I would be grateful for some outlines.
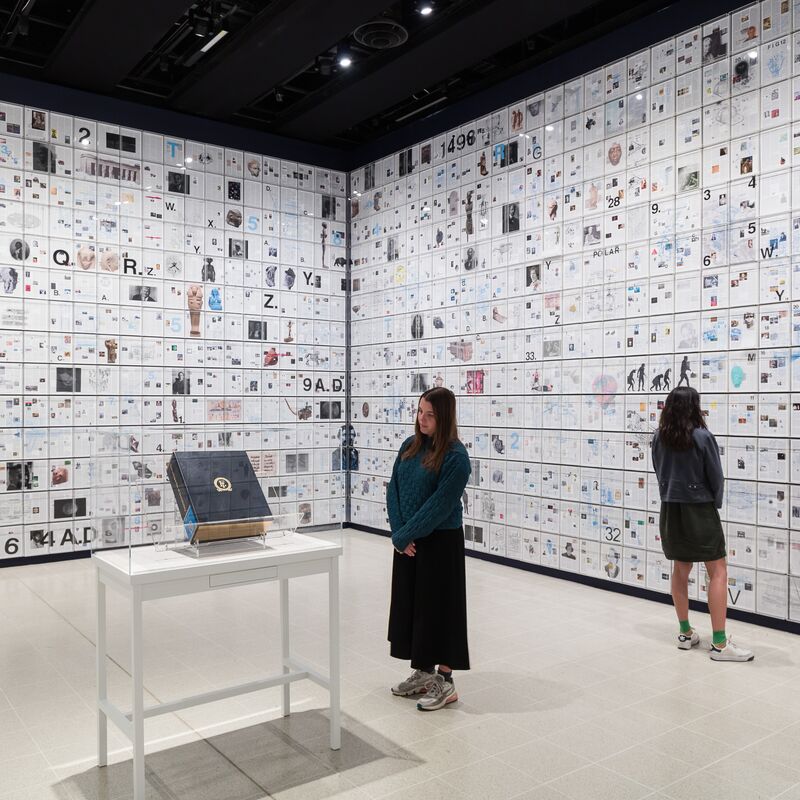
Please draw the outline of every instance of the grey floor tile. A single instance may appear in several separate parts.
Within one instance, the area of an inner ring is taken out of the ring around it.
[[[731,754],[736,748],[732,745],[690,730],[684,727],[679,727],[647,741],[648,746],[657,751],[694,765],[695,768],[702,768]]]
[[[677,800],[702,798],[710,786],[727,800],[781,796],[785,800],[800,800],[796,753],[800,747],[799,636],[736,623],[735,635],[758,652],[750,665],[718,665],[701,652],[679,653],[674,646],[674,618],[669,608],[479,561],[468,560],[473,670],[457,675],[460,702],[435,714],[421,715],[412,704],[389,696],[388,687],[408,672],[408,664],[391,659],[385,639],[389,573],[384,540],[349,531],[342,564],[343,748],[330,751],[327,693],[308,683],[292,687],[293,715],[279,717],[280,691],[271,690],[146,722],[148,800],[262,800],[269,793],[283,800],[395,798],[531,800]],[[76,561],[0,572],[0,800],[126,800],[131,794],[130,750],[111,725],[112,767],[94,768],[93,610],[75,601],[75,590],[93,591],[91,563]],[[260,674],[276,666],[277,586],[259,585],[153,603],[146,612],[146,685],[162,698]],[[292,641],[299,651],[324,666],[327,659],[326,587],[323,580],[302,579],[303,602],[293,605]],[[129,654],[127,605],[112,594],[109,599],[110,690],[127,706]],[[692,618],[702,632],[710,626],[706,615]],[[683,764],[696,771],[682,778]]]
[[[530,788],[531,784],[531,777],[497,758],[490,757],[474,763],[470,765],[442,775],[441,779],[461,792],[463,797],[478,800],[506,800]]]
[[[602,726],[593,722],[580,723],[551,735],[547,736],[548,741],[591,761],[598,761],[635,745],[639,740],[633,735],[620,730]]]
[[[683,778],[697,769],[692,763],[678,759],[650,747],[643,743],[621,752],[602,761],[601,765],[653,790],[662,788]]]
[[[497,758],[501,761],[527,774],[536,783],[545,783],[589,764],[588,760],[574,753],[550,743],[545,738],[540,738],[499,754]]]
[[[438,778],[433,779],[395,792],[387,796],[387,800],[463,800],[463,795],[460,789],[458,789]]]
[[[796,759],[794,765],[790,766],[759,756],[747,751],[740,751],[707,767],[705,771],[713,776],[725,778],[742,786],[774,796],[786,791],[800,782],[800,760]]]
[[[662,793],[675,800],[696,800],[702,797],[724,797],[728,800],[770,800],[771,794],[751,787],[742,785],[723,777],[718,776],[705,770],[701,770],[663,789]]]
[[[652,789],[631,780],[619,774],[595,764],[567,774],[553,781],[551,786],[573,800],[639,800],[652,793]]]

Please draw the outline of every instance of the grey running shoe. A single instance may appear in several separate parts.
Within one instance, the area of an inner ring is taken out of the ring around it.
[[[692,630],[691,634],[678,633],[678,648],[684,650],[688,650],[700,643],[700,638],[696,631]]]
[[[408,678],[391,688],[391,692],[396,696],[406,697],[426,693],[426,686],[434,679],[435,674],[416,669]]]
[[[426,697],[417,702],[417,709],[423,711],[431,711],[440,709],[448,704],[458,700],[458,695],[455,689],[453,682],[445,680],[443,676],[436,674],[429,683],[427,687]]]

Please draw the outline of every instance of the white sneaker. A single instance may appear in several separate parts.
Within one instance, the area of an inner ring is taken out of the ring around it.
[[[735,646],[729,636],[725,647],[719,648],[712,643],[710,655],[711,660],[721,661],[748,662],[754,660],[754,655],[751,651]]]
[[[691,634],[678,633],[678,641],[677,648],[684,650],[689,650],[700,643],[700,638],[696,631],[692,630]]]

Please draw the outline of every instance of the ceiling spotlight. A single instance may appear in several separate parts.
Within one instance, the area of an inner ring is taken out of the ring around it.
[[[432,4],[428,2],[422,2],[418,7],[418,12],[423,16],[428,16],[432,14],[434,9]]]
[[[350,67],[352,63],[352,59],[348,54],[344,53],[339,56],[338,62],[341,67],[346,68]]]

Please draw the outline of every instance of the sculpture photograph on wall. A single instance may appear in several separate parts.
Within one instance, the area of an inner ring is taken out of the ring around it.
[[[732,607],[800,622],[800,448],[800,276],[800,150],[795,146],[800,110],[800,21],[791,3],[764,0],[581,74],[565,74],[557,86],[533,86],[530,95],[353,171],[350,182],[361,202],[352,206],[352,407],[367,403],[379,412],[357,422],[362,452],[373,453],[386,476],[414,418],[414,391],[437,375],[458,395],[460,434],[474,462],[486,466],[464,497],[467,548],[612,581],[668,592],[658,533],[659,495],[650,464],[649,442],[668,391],[682,385],[698,389],[708,425],[717,435],[728,480],[721,514],[729,546]],[[354,522],[387,528],[383,498],[377,497],[354,508]],[[693,598],[704,600],[707,582],[701,565],[690,583]],[[366,192],[382,197],[378,208]]]

